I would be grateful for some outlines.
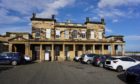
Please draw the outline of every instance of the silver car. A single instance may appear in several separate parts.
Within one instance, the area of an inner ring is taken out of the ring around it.
[[[81,58],[81,62],[84,63],[91,64],[93,62],[94,58],[96,55],[97,54],[83,54]]]

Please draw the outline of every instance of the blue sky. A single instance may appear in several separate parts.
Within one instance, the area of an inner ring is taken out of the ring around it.
[[[90,19],[96,21],[100,21],[100,18],[103,17],[105,18],[106,26],[106,35],[124,35],[126,43],[126,50],[129,51],[140,51],[140,4],[140,0],[0,0],[0,34],[5,34],[5,32],[10,32],[14,31],[23,32],[31,32],[31,23],[30,19],[32,15],[33,12],[37,13],[37,17],[40,17],[45,18],[49,17],[53,14],[55,14],[58,21],[63,22],[69,19],[73,22],[84,23],[86,17],[90,17]]]

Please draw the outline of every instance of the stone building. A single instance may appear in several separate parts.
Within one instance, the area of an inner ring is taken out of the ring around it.
[[[29,56],[34,60],[41,60],[39,61],[48,60],[56,60],[61,61],[66,60],[69,58],[71,61],[75,56],[79,56],[86,53],[106,54],[113,55],[124,55],[124,46],[125,42],[122,35],[117,35],[105,36],[105,24],[104,19],[100,19],[102,20],[98,22],[96,21],[89,21],[91,20],[87,17],[85,22],[83,23],[73,23],[69,20],[65,22],[58,22],[53,14],[51,18],[38,18],[34,13],[31,19],[32,25],[32,33],[14,32],[7,32],[6,35],[7,36],[9,37],[8,44],[9,42],[9,51],[12,52],[21,52],[21,53]]]

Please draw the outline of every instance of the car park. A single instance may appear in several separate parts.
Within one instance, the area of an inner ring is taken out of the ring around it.
[[[16,65],[20,63],[22,58],[21,54],[18,52],[4,52],[0,54],[0,64],[9,64]]]
[[[106,60],[110,58],[110,56],[108,55],[98,55],[100,56],[95,56],[94,58],[93,65],[101,67],[104,67],[105,63]]]
[[[140,63],[140,61],[138,61],[130,57],[124,56],[117,56],[113,57],[111,59],[107,60],[106,59],[105,66],[105,67],[110,69],[117,70],[119,72],[120,72],[127,69],[128,68],[136,65]]]
[[[126,81],[129,83],[133,82],[132,83],[140,84],[140,64],[137,65],[133,66],[129,68],[125,71]]]
[[[81,57],[81,62],[84,63],[91,64],[93,61],[95,56],[97,56],[97,54],[83,54]]]

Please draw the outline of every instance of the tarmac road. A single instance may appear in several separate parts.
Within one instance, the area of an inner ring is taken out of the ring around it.
[[[24,65],[21,65],[13,67],[5,65],[0,65],[0,84],[125,84],[125,80],[123,75],[124,74],[109,70],[108,70],[90,65],[83,64],[75,62],[45,62],[41,63],[36,63]],[[9,68],[5,68],[3,71],[3,67],[11,67]]]

